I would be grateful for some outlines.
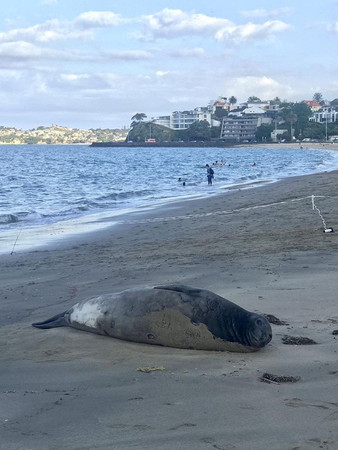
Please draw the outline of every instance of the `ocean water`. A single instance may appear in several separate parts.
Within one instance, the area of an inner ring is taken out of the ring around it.
[[[338,168],[338,152],[323,150],[276,148],[136,148],[104,148],[84,146],[4,146],[0,147],[0,250],[8,251],[16,235],[24,231],[39,239],[46,228],[64,225],[63,233],[76,232],[80,224],[86,223],[86,229],[98,227],[98,218],[106,215],[115,218],[125,212],[152,207],[179,199],[204,197],[224,192],[233,186],[250,187],[296,175],[315,173]],[[217,161],[225,160],[225,165],[214,166],[215,176],[213,186],[208,186],[205,165]]]

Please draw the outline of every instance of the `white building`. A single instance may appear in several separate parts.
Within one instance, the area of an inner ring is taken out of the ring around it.
[[[338,120],[338,112],[335,108],[331,107],[324,107],[318,111],[314,112],[312,117],[309,118],[309,121],[320,123],[326,123],[324,122],[330,123],[337,122]]]
[[[266,116],[266,111],[260,107],[256,106],[249,106],[243,110],[241,114],[243,115],[247,115],[261,117]]]
[[[256,101],[252,102],[247,102],[246,104],[248,108],[257,107],[262,109],[266,109],[270,107],[270,102],[268,101]]]
[[[154,120],[154,124],[155,123],[159,125],[166,126],[164,127],[170,128],[170,120],[171,116],[169,115],[167,116],[160,116]]]
[[[280,138],[284,133],[288,133],[288,130],[286,129],[276,129],[271,132],[271,138],[273,142],[278,142]]]
[[[162,116],[154,120],[154,123],[165,126],[172,129],[177,130],[184,130],[189,128],[194,122],[206,120],[210,126],[214,126],[219,125],[219,121],[216,125],[211,117],[211,112],[209,108],[198,107],[193,110],[185,111],[177,111],[173,112],[170,116]]]

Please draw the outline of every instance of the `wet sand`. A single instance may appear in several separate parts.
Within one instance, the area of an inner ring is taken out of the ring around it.
[[[85,449],[263,449],[334,449],[338,447],[338,336],[337,288],[338,240],[338,171],[288,179],[254,189],[238,190],[208,199],[181,202],[151,211],[126,215],[113,227],[60,242],[34,251],[2,255],[0,265],[1,312],[0,319],[0,407],[1,447],[8,450]],[[36,330],[30,324],[63,311],[84,298],[132,287],[167,283],[182,283],[211,290],[250,310],[273,315],[286,324],[273,326],[273,341],[263,350],[250,354],[174,349],[127,342],[66,328]],[[287,345],[283,343],[284,336],[306,337],[316,341],[314,345]],[[295,382],[261,382],[263,374],[300,378]],[[323,233],[323,223],[317,211],[312,209],[311,195],[315,195],[315,202],[328,226],[335,228],[335,233]],[[158,368],[149,372],[141,372],[139,368]]]

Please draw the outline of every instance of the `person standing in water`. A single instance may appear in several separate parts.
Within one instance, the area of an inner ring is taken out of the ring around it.
[[[208,185],[212,185],[212,180],[214,175],[214,171],[213,170],[209,165],[210,164],[206,164],[207,172]]]

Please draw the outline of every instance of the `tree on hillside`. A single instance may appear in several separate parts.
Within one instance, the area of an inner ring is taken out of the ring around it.
[[[302,137],[305,129],[308,127],[309,123],[309,118],[311,117],[312,113],[311,109],[303,102],[299,103],[295,103],[292,108],[292,113],[296,115],[297,117],[297,121],[295,124],[295,134],[296,138]]]
[[[193,122],[188,129],[184,131],[184,140],[191,141],[206,141],[210,140],[211,133],[210,126],[209,122],[205,120],[201,121],[196,120],[198,121]]]
[[[213,118],[217,118],[216,119],[221,121],[223,117],[227,116],[229,113],[229,111],[225,109],[217,108],[213,116]]]
[[[279,97],[275,97],[274,99],[270,101],[270,104],[273,105],[280,105],[282,103]]]
[[[273,131],[274,127],[272,124],[261,124],[257,129],[255,135],[256,139],[260,142],[271,142],[271,132]]]
[[[129,132],[126,142],[130,141],[135,142],[144,142],[151,137],[157,141],[155,142],[164,142],[162,141],[170,142],[177,139],[176,133],[177,135],[177,131],[152,122],[153,121],[147,122],[140,121],[134,125]]]
[[[248,103],[257,102],[261,102],[261,99],[255,96],[250,96],[247,101]]]
[[[324,140],[326,137],[326,124],[324,123],[309,122],[308,126],[307,127],[304,131],[302,138],[309,138],[313,139]],[[327,126],[327,133],[328,137],[338,135],[338,123],[328,123]]]
[[[303,102],[298,103],[283,103],[283,108],[279,113],[282,118],[286,123],[290,124],[290,137],[291,135],[291,125],[294,132],[295,138],[303,138],[305,129],[309,126],[309,118],[312,114],[311,109]]]
[[[284,121],[287,121],[287,118],[289,114],[293,112],[294,103],[290,102],[284,102],[280,105],[281,109],[279,114]]]
[[[137,124],[143,121],[147,116],[145,113],[136,113],[131,119],[131,126],[132,128]]]
[[[318,102],[319,104],[323,105],[325,103],[323,97],[322,93],[318,92],[316,92],[313,96],[313,100]]]
[[[291,143],[293,141],[294,133],[294,125],[297,121],[297,116],[295,113],[291,112],[287,115],[286,119],[289,124],[290,122],[290,139]]]
[[[293,107],[294,103],[292,102],[287,102],[285,99],[284,102],[283,100],[279,106],[282,108],[282,114],[286,111],[287,111]]]
[[[308,126],[305,130],[302,136],[303,139],[306,138],[314,139],[323,140],[325,139],[326,135],[325,125],[321,123],[311,122],[309,122]]]
[[[237,103],[237,98],[233,96],[232,95],[229,99],[230,104],[233,105]]]

